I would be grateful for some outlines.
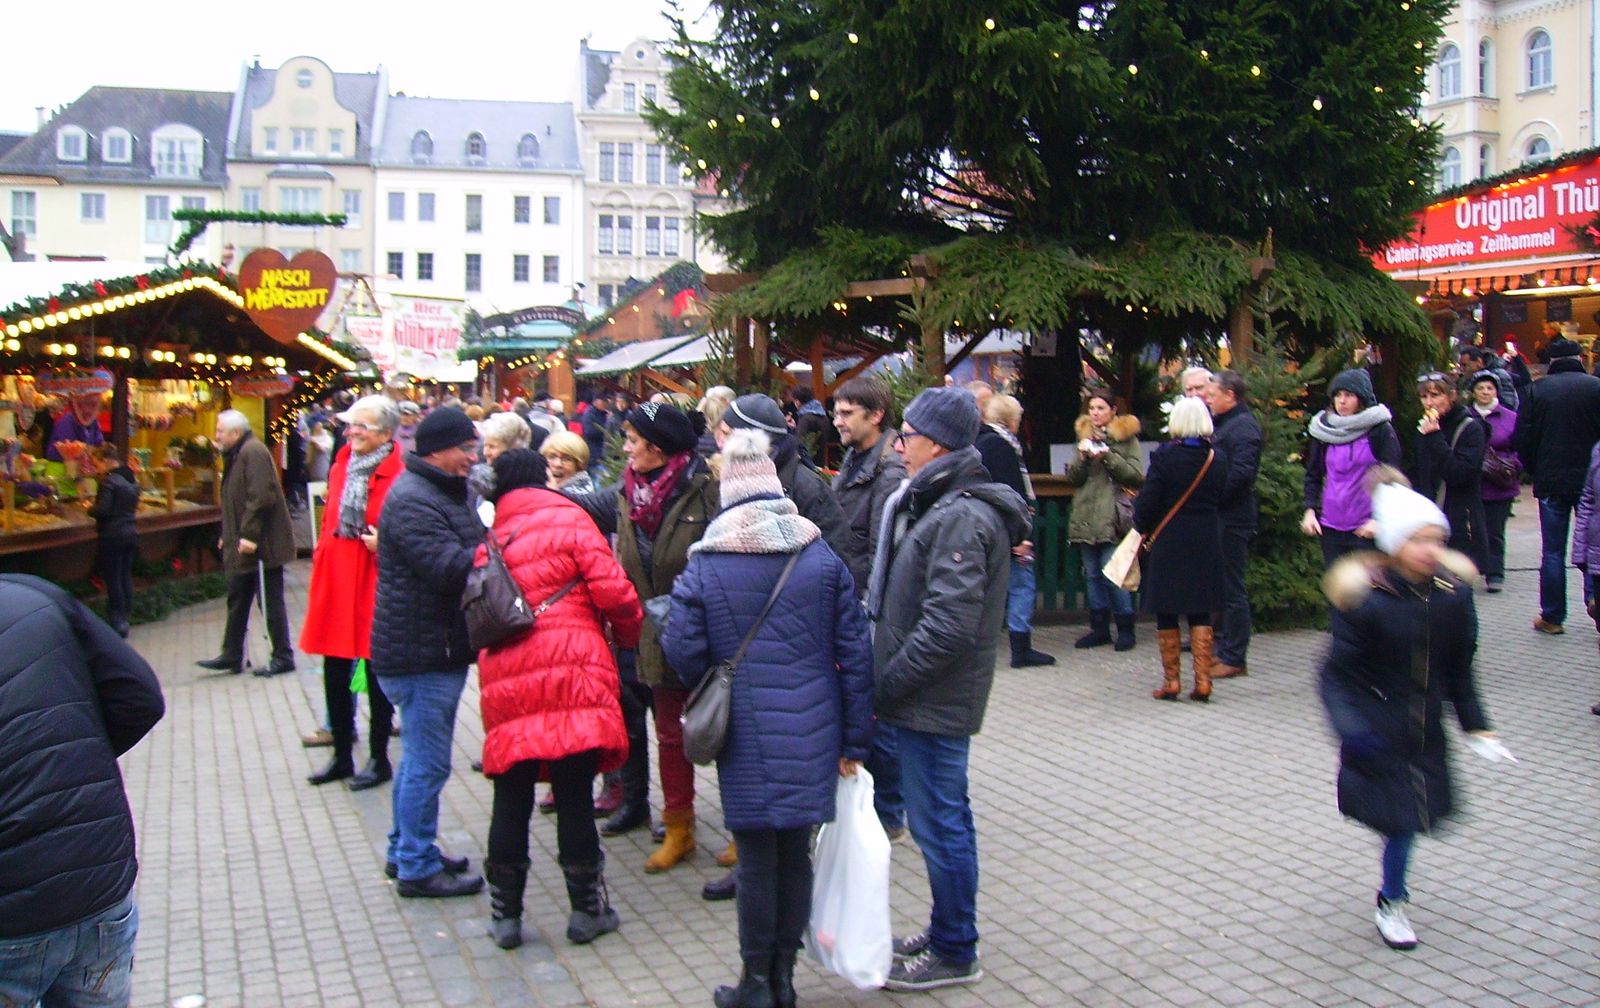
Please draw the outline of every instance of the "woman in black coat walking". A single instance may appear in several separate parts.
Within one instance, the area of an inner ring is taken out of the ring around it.
[[[1211,447],[1212,421],[1202,399],[1184,398],[1174,405],[1167,428],[1171,439],[1153,451],[1145,481],[1134,503],[1133,525],[1147,540],[1160,529],[1145,558],[1140,587],[1142,608],[1156,615],[1158,642],[1164,681],[1151,695],[1158,700],[1176,700],[1181,692],[1181,662],[1180,616],[1188,616],[1194,671],[1193,700],[1206,701],[1210,698],[1213,657],[1212,611],[1223,594],[1221,529],[1217,509],[1227,481],[1227,467]]]
[[[1381,937],[1392,949],[1413,949],[1417,940],[1406,916],[1406,871],[1415,835],[1428,832],[1456,809],[1442,720],[1442,702],[1448,698],[1471,746],[1490,760],[1515,759],[1492,735],[1472,675],[1478,627],[1471,586],[1478,573],[1467,558],[1444,547],[1450,525],[1436,504],[1406,487],[1396,471],[1381,466],[1375,473],[1380,483],[1372,490],[1377,552],[1350,553],[1331,567],[1323,583],[1332,605],[1332,644],[1321,669],[1320,693],[1341,749],[1337,791],[1339,811],[1383,835],[1382,878],[1375,919]]]
[[[1449,547],[1468,556],[1480,572],[1488,567],[1487,524],[1481,492],[1482,470],[1488,439],[1488,425],[1459,403],[1457,388],[1447,373],[1431,372],[1419,376],[1417,387],[1424,414],[1418,425],[1418,436],[1415,447],[1415,489],[1442,509],[1449,523]]]

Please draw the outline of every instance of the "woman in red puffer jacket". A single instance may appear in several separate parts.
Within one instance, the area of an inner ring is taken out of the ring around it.
[[[485,731],[484,772],[494,783],[494,797],[485,868],[493,911],[491,934],[500,948],[515,948],[521,943],[520,920],[528,866],[528,834],[537,781],[550,780],[556,801],[559,861],[563,870],[572,910],[567,931],[569,940],[582,944],[617,928],[619,919],[606,900],[602,878],[603,859],[592,810],[593,778],[623,765],[629,747],[621,712],[619,678],[603,625],[608,622],[618,646],[636,647],[642,614],[636,592],[589,515],[560,492],[547,489],[544,458],[533,450],[513,449],[495,459],[495,521],[491,533],[529,608],[549,603],[532,631],[499,647],[484,649],[479,658],[480,702]],[[482,567],[488,556],[480,546],[476,563]]]

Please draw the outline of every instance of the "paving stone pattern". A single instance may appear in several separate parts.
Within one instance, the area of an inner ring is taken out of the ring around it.
[[[1421,946],[1411,954],[1386,950],[1371,923],[1380,849],[1373,834],[1338,817],[1332,796],[1335,755],[1313,687],[1325,637],[1312,631],[1261,635],[1252,646],[1249,678],[1219,683],[1211,705],[1151,701],[1158,674],[1152,627],[1142,623],[1134,652],[1072,651],[1078,627],[1040,627],[1035,640],[1063,659],[1055,669],[999,670],[984,732],[973,745],[971,794],[980,834],[983,982],[919,996],[859,991],[803,961],[797,981],[803,1005],[1090,1006],[1568,1006],[1600,1004],[1600,902],[1595,896],[1598,719],[1587,710],[1600,694],[1595,638],[1572,577],[1573,617],[1563,638],[1534,634],[1538,540],[1535,508],[1525,499],[1512,528],[1507,592],[1480,598],[1479,678],[1491,718],[1521,763],[1491,766],[1451,743],[1466,809],[1446,833],[1419,842],[1410,879]],[[131,637],[161,673],[170,708],[165,721],[122,762],[139,830],[142,871],[134,1004],[160,1007],[197,993],[209,1008],[366,1005],[707,1006],[711,987],[737,976],[734,904],[701,902],[699,886],[720,874],[710,856],[724,845],[713,771],[700,771],[699,855],[663,876],[641,873],[651,843],[643,832],[607,841],[610,891],[624,927],[586,948],[565,942],[566,897],[554,859],[554,820],[535,816],[524,948],[502,953],[484,936],[489,899],[401,900],[381,873],[390,789],[359,793],[303,781],[327,756],[298,742],[322,717],[320,666],[303,656],[301,673],[272,679],[205,675],[191,663],[215,653],[224,612],[220,601],[190,608]],[[441,826],[446,849],[482,861],[492,795],[489,782],[468,768],[483,740],[474,681],[460,707],[453,778],[444,793]],[[909,842],[895,844],[892,901],[897,933],[925,924],[927,889],[919,853]],[[292,611],[302,612],[308,565],[297,562],[287,576]]]

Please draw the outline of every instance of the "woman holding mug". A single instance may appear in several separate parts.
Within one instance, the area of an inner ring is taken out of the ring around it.
[[[1104,578],[1103,569],[1129,526],[1122,524],[1131,513],[1132,495],[1145,482],[1139,445],[1140,421],[1135,417],[1117,414],[1113,397],[1105,390],[1095,390],[1087,396],[1084,413],[1077,419],[1078,453],[1064,472],[1068,485],[1075,488],[1068,531],[1068,542],[1079,545],[1090,611],[1090,631],[1075,642],[1075,649],[1092,648],[1113,642],[1110,630],[1114,614],[1116,628],[1115,651],[1130,650],[1135,644],[1133,595]]]

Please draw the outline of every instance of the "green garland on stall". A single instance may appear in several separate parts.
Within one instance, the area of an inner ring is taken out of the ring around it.
[[[169,254],[175,257],[182,256],[207,229],[211,223],[227,222],[246,224],[270,224],[299,227],[343,227],[349,218],[343,214],[313,214],[258,211],[196,209],[179,209],[171,211],[172,218],[186,223],[186,227],[169,249]]]
[[[99,301],[111,296],[132,294],[140,291],[199,276],[209,276],[231,286],[235,285],[232,278],[220,267],[201,261],[191,261],[177,266],[154,266],[143,273],[117,278],[108,278],[85,283],[67,283],[53,295],[29,297],[0,308],[0,325],[25,317],[60,311],[81,303]]]
[[[598,332],[610,323],[612,318],[622,309],[629,306],[635,296],[650,288],[664,289],[669,300],[685,289],[693,289],[702,295],[704,272],[697,264],[680,260],[647,282],[640,284],[625,297],[619,298],[618,302],[604,312],[590,320],[583,332],[585,336]]]
[[[1436,191],[1428,200],[1429,204],[1440,202],[1460,196],[1474,194],[1493,187],[1517,181],[1530,175],[1543,173],[1600,157],[1600,146],[1591,146],[1566,153],[1544,161],[1522,165],[1494,175],[1479,178],[1448,188]]]

